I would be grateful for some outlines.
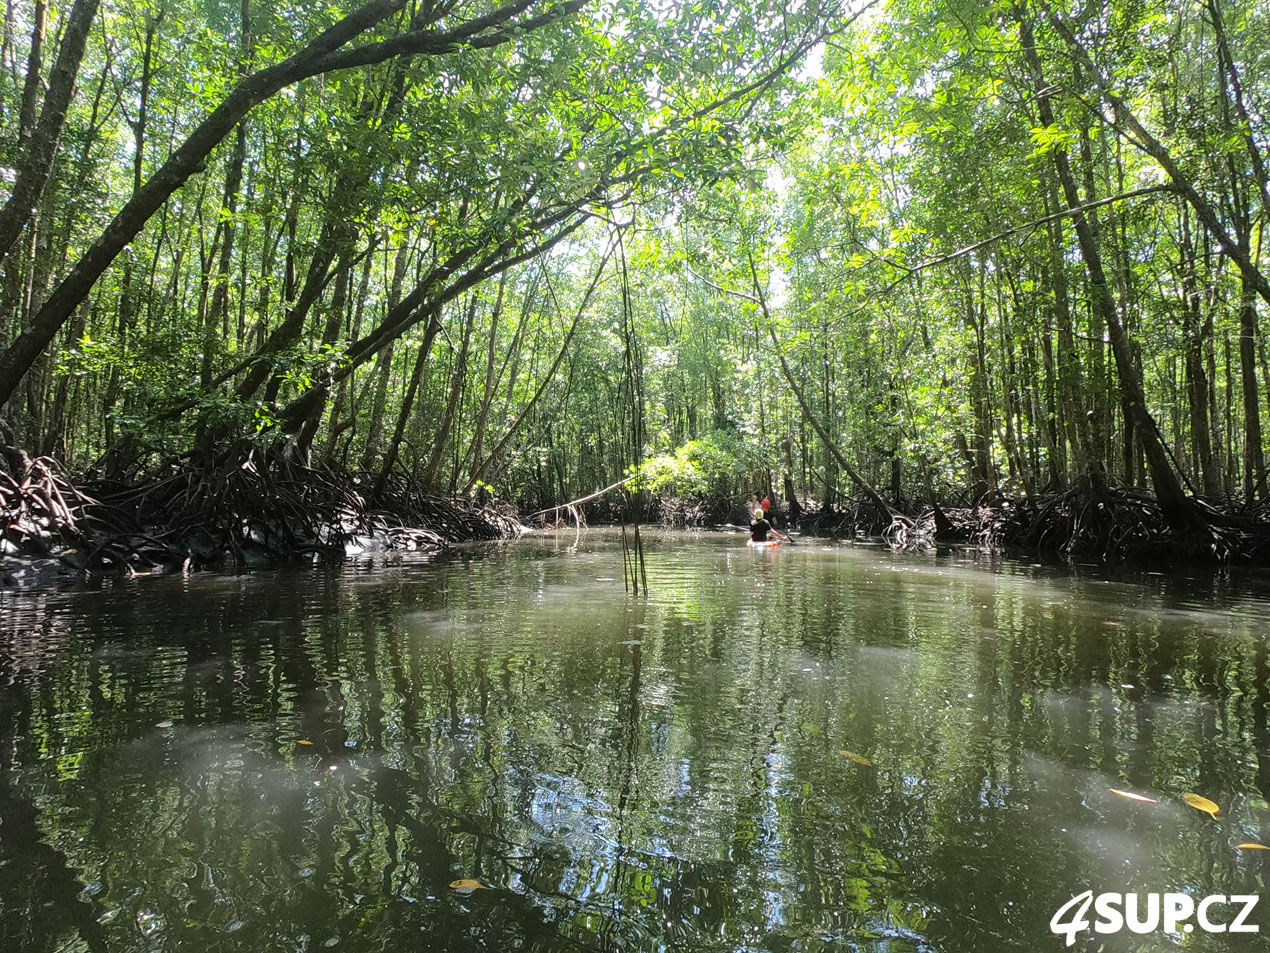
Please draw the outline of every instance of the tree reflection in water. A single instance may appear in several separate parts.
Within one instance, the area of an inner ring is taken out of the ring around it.
[[[1267,646],[1257,632],[1267,607],[1250,583],[1148,576],[1117,580],[1024,566],[955,566],[966,557],[896,557],[834,545],[755,554],[727,539],[666,534],[649,540],[650,597],[634,600],[608,580],[621,557],[612,537],[593,531],[574,555],[548,540],[461,554],[439,562],[112,583],[95,590],[5,595],[0,641],[0,949],[170,950],[1031,950],[1050,942],[1049,916],[1081,889],[1258,893],[1265,859],[1234,844],[1270,838]],[[1178,800],[1191,790],[1223,805],[1215,821]],[[1236,938],[1191,935],[1193,949],[1239,949]],[[1109,937],[1109,949],[1147,949],[1163,937]],[[1110,787],[1157,797],[1155,806],[1117,797]],[[465,877],[488,889],[452,890]]]

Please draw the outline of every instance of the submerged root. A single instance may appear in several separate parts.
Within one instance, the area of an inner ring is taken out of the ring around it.
[[[1018,500],[999,499],[991,505],[930,512],[931,525],[940,525],[933,538],[939,542],[963,542],[995,549],[1022,549],[1052,556],[1118,562],[1165,562],[1220,563],[1231,561],[1265,561],[1270,555],[1270,520],[1237,520],[1206,504],[1195,502],[1182,531],[1175,513],[1171,520],[1150,491],[1129,487],[1108,487],[1099,493],[1081,485],[1058,493]]]
[[[712,516],[712,508],[708,500],[701,498],[672,497],[658,501],[658,513],[660,522],[667,526],[682,527],[697,527],[705,525]]]
[[[827,506],[815,511],[808,511],[800,505],[800,518],[791,524],[805,535],[862,540],[879,538],[896,551],[923,549],[933,544],[935,533],[933,524],[925,517],[914,518],[894,510],[884,516],[872,500],[861,498],[847,500],[840,506]]]
[[[868,500],[853,500],[804,515],[796,525],[803,534],[858,539],[880,539],[896,550],[926,549],[938,544],[963,544],[997,550],[1023,550],[1055,557],[1117,562],[1172,562],[1181,563],[1270,562],[1270,505],[1254,511],[1232,505],[1221,508],[1193,499],[1183,521],[1177,514],[1166,514],[1151,492],[1133,487],[1107,487],[1099,492],[1084,484],[1056,493],[1012,500],[1000,495],[968,507],[930,506],[915,517],[893,517],[886,522]]]
[[[0,554],[11,555],[24,551],[47,556],[61,540],[79,541],[97,525],[97,501],[79,490],[56,461],[48,457],[31,458],[18,450],[5,449],[6,466],[0,470],[0,518],[3,522]]]

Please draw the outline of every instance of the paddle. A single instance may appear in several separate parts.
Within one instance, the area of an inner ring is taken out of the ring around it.
[[[769,529],[771,533],[790,545],[797,545],[796,541],[790,536],[781,534],[773,528]],[[719,524],[723,528],[728,528],[749,533],[749,528],[744,526],[740,526],[736,524],[727,523]]]

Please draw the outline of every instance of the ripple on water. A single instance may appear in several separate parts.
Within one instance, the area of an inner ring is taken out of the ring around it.
[[[64,897],[46,876],[25,882],[22,904],[0,905],[0,933],[41,937],[42,949],[74,942],[75,915],[87,905],[113,951],[315,947],[368,951],[429,942],[436,949],[584,948],[954,950],[1034,951],[1056,906],[1095,880],[1218,893],[1256,892],[1254,865],[1234,855],[1231,838],[1255,840],[1270,814],[1255,769],[1270,742],[1253,713],[1267,706],[1262,647],[1250,623],[1270,607],[1254,582],[1100,577],[1077,572],[820,545],[789,546],[757,557],[734,536],[648,532],[648,592],[627,593],[616,538],[604,532],[550,539],[435,559],[158,580],[146,585],[8,597],[0,621],[0,659],[8,668],[7,706],[20,716],[10,761],[20,796],[38,825],[38,837],[0,839],[4,870],[30,869],[59,858],[79,886]],[[1220,801],[1219,822],[1178,800],[1188,790]],[[469,877],[487,886],[460,897],[448,885]],[[1158,803],[1130,801],[1111,789],[1134,791]]]

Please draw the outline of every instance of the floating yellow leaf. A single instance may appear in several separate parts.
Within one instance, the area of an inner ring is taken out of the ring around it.
[[[1220,809],[1219,805],[1209,799],[1193,793],[1184,793],[1181,798],[1186,804],[1215,818]]]
[[[1268,846],[1262,844],[1249,842],[1237,845],[1237,849],[1250,850],[1270,850]]]
[[[1108,788],[1110,792],[1124,798],[1138,802],[1151,803],[1159,803],[1157,799],[1150,798],[1133,792],[1111,788]]]
[[[488,889],[484,884],[472,879],[459,879],[449,884],[450,888],[461,891],[473,891],[477,889]]]
[[[840,753],[852,762],[868,767],[874,767],[873,763],[863,756],[853,752],[841,749]]]
[[[300,745],[304,745],[309,746],[315,744],[311,741],[306,739],[296,739],[296,743]]]

